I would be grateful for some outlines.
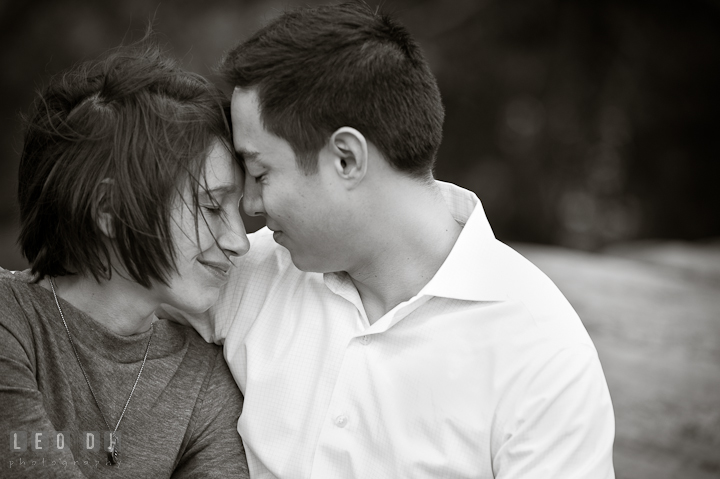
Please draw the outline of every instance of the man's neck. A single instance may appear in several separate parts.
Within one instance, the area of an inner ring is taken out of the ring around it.
[[[385,200],[386,205],[391,205],[374,225],[368,229],[368,235],[375,235],[366,243],[373,246],[356,268],[347,271],[360,294],[369,322],[374,323],[397,305],[412,298],[429,282],[447,258],[463,228],[454,219],[437,187],[410,183],[393,190],[393,198]]]
[[[149,291],[138,284],[120,277],[116,272],[111,280],[99,283],[92,277],[75,275],[57,277],[53,278],[57,295],[91,317],[96,321],[117,334],[127,336],[140,333],[150,329],[152,322],[152,314],[158,305],[150,296]],[[50,291],[49,278],[45,277],[39,284]]]

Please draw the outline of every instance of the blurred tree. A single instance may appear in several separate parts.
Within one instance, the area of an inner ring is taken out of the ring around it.
[[[438,177],[474,189],[482,200],[497,234],[501,239],[560,244],[591,250],[616,241],[647,237],[697,239],[720,235],[720,194],[714,184],[720,175],[719,146],[713,135],[720,98],[717,86],[720,82],[720,5],[717,1],[567,0],[369,0],[398,15],[420,41],[439,80],[447,110],[445,136],[436,171]],[[15,188],[18,153],[21,143],[18,113],[29,105],[35,88],[60,69],[119,44],[139,38],[151,19],[161,39],[193,70],[206,76],[224,51],[290,4],[323,3],[295,0],[283,2],[222,0],[165,2],[136,0],[76,1],[29,0],[0,3],[0,86],[4,96],[0,112],[0,251],[10,251],[16,224]],[[16,251],[1,257],[0,261],[18,261]],[[251,220],[249,230],[259,227],[257,220]]]
[[[716,86],[720,77],[720,11],[717,3],[698,1],[687,2],[512,0],[463,2],[468,14],[439,31],[429,27],[443,10],[413,17],[426,23],[413,29],[437,53],[438,73],[447,108],[446,132],[437,175],[473,188],[482,199],[499,236],[508,239],[562,244],[591,250],[615,241],[646,237],[697,239],[720,234],[720,195],[714,183],[720,173],[719,148],[713,134],[720,97]]]

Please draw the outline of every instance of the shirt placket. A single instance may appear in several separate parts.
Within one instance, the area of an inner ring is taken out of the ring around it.
[[[350,457],[357,452],[360,429],[364,427],[362,416],[372,413],[373,404],[368,403],[367,389],[369,385],[367,379],[367,369],[368,359],[366,355],[374,345],[376,335],[359,334],[349,339],[342,362],[326,412],[323,425],[318,440],[311,478],[345,477],[352,464]],[[367,407],[362,414],[358,409],[359,404]]]
[[[341,477],[351,473],[352,467],[361,463],[353,455],[365,449],[366,445],[360,444],[361,437],[368,437],[363,419],[378,414],[380,405],[372,404],[372,395],[368,393],[372,387],[372,377],[369,376],[372,366],[381,352],[377,351],[379,340],[382,334],[428,301],[431,297],[419,295],[406,302],[400,304],[372,325],[369,325],[361,300],[354,286],[350,282],[350,289],[346,289],[347,283],[343,285],[334,284],[332,290],[354,304],[362,318],[355,335],[349,338],[325,416],[324,423],[319,436],[311,474],[312,478]],[[375,359],[369,358],[368,355],[374,355]]]

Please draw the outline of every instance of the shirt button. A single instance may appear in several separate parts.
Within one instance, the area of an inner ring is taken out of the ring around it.
[[[335,418],[335,425],[340,428],[344,428],[347,424],[348,420],[347,416],[344,415],[340,415]]]
[[[361,337],[360,336],[360,341],[363,345],[367,345],[371,343],[372,342],[372,338],[370,335],[366,335]]]

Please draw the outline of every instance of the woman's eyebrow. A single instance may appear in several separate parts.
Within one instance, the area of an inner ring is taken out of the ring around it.
[[[208,189],[203,189],[200,193],[201,196],[204,196],[213,195],[211,196],[230,194],[238,192],[241,188],[241,185],[234,183],[227,183],[229,184],[218,185],[212,188]]]

